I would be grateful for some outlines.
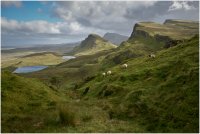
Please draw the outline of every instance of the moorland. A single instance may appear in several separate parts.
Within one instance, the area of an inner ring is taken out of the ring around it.
[[[105,132],[170,132],[174,133],[178,132],[199,133],[199,22],[182,20],[166,20],[162,25],[154,22],[141,22],[134,25],[132,33],[128,39],[119,44],[115,44],[108,40],[98,35],[93,33],[80,43],[72,48],[60,51],[50,51],[29,53],[26,50],[8,51],[1,53],[6,55],[2,62],[1,67],[2,71],[1,78],[1,132]],[[26,66],[33,66],[36,65],[48,65],[48,67],[40,71],[27,73],[12,73],[16,68]],[[73,56],[77,57],[66,61],[60,58],[65,55]],[[102,73],[112,71],[110,75],[102,75]],[[127,68],[122,67],[123,64],[128,64]],[[156,55],[151,58],[151,54]]]

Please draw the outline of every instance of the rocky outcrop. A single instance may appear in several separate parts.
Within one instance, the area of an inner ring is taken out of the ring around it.
[[[165,45],[161,47],[168,48],[174,46],[181,42],[185,39],[189,39],[190,38],[196,34],[198,34],[198,26],[199,22],[195,21],[177,20],[167,20],[163,23],[165,24],[160,24],[152,22],[144,22],[136,23],[133,29],[133,31],[128,41],[130,42],[135,39],[137,40],[138,37],[143,40],[147,39],[147,38],[151,40],[151,39],[159,43],[161,43]]]
[[[182,40],[169,40],[171,41],[166,42],[164,46],[164,48],[169,48],[175,46],[180,43],[185,42]]]
[[[162,42],[166,43],[171,41],[172,39],[170,37],[163,35],[157,34],[153,36],[148,32],[145,30],[145,26],[143,25],[141,25],[137,23],[137,25],[136,23],[133,29],[133,31],[129,39],[130,40],[134,39],[138,37],[141,37],[145,39],[147,38],[151,38],[159,42]]]

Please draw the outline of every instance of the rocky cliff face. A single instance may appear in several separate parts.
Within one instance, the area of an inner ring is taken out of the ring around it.
[[[195,35],[196,34],[198,34],[198,25],[199,23],[195,21],[191,21],[173,20],[167,20],[163,23],[165,24],[160,24],[152,22],[141,22],[134,25],[133,31],[129,39],[129,41],[139,38],[150,39],[152,39],[158,42],[163,42],[165,45],[162,47],[168,47],[176,45],[176,44],[181,42],[181,40],[188,39]]]

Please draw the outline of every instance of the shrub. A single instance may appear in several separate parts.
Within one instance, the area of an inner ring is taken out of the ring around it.
[[[87,114],[89,113],[84,113],[86,114],[82,115],[82,121],[86,122],[91,120],[93,118],[92,115]]]
[[[55,86],[59,89],[61,85],[61,78],[59,77],[53,76],[55,77],[51,77],[50,82],[51,84]]]
[[[75,112],[72,111],[74,110],[70,110],[69,107],[63,107],[65,106],[59,108],[59,120],[61,124],[69,126],[75,126]]]

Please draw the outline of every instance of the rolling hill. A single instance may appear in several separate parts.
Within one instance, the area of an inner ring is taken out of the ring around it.
[[[3,68],[11,66],[16,67],[28,66],[39,65],[54,65],[64,62],[64,59],[63,61],[62,56],[54,52],[42,52],[38,53],[35,53],[23,55],[17,55],[13,54],[13,56],[9,57],[6,58],[6,56],[4,57],[3,55],[2,65],[1,65]],[[10,55],[12,55],[11,53]]]
[[[82,41],[80,45],[74,48],[73,52],[72,53],[76,56],[87,55],[91,55],[104,50],[112,49],[118,47],[104,39],[98,35],[94,34],[90,34],[84,41]]]

